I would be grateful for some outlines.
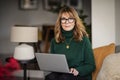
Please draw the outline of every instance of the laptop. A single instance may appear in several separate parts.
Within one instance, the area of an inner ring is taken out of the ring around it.
[[[54,72],[70,73],[69,70],[68,64],[67,63],[66,56],[63,54],[57,54],[43,53],[35,53],[36,59],[37,59],[38,65],[40,69],[40,70]]]

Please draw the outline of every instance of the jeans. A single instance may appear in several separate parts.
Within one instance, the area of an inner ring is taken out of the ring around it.
[[[45,80],[88,80],[83,77],[77,76],[72,75],[74,74],[62,73],[53,72],[49,74],[45,77]]]

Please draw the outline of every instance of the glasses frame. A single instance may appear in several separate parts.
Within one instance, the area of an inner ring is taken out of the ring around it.
[[[60,19],[61,23],[65,24],[68,20],[68,23],[73,23],[75,20],[75,18],[71,18],[65,19],[67,18],[62,18]],[[66,21],[61,21],[64,20]],[[72,21],[71,22],[71,20],[72,20]]]

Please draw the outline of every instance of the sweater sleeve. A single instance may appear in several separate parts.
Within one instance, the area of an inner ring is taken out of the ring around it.
[[[83,40],[85,41],[83,41],[84,43],[84,54],[83,52],[84,56],[84,64],[80,66],[79,65],[76,69],[80,72],[79,73],[80,76],[84,76],[90,74],[94,71],[95,67],[95,63],[94,59],[93,52],[90,41],[89,40],[86,36]]]

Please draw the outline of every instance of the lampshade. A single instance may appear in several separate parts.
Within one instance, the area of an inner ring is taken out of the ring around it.
[[[34,54],[34,50],[32,46],[26,44],[22,44],[20,45],[19,45],[15,48],[14,55],[13,57],[18,60],[30,60],[34,58],[35,57]]]
[[[38,28],[36,27],[27,27],[21,26],[17,27],[19,26],[15,27],[16,26],[12,27],[11,32],[11,41],[14,42],[37,42],[38,40]]]

